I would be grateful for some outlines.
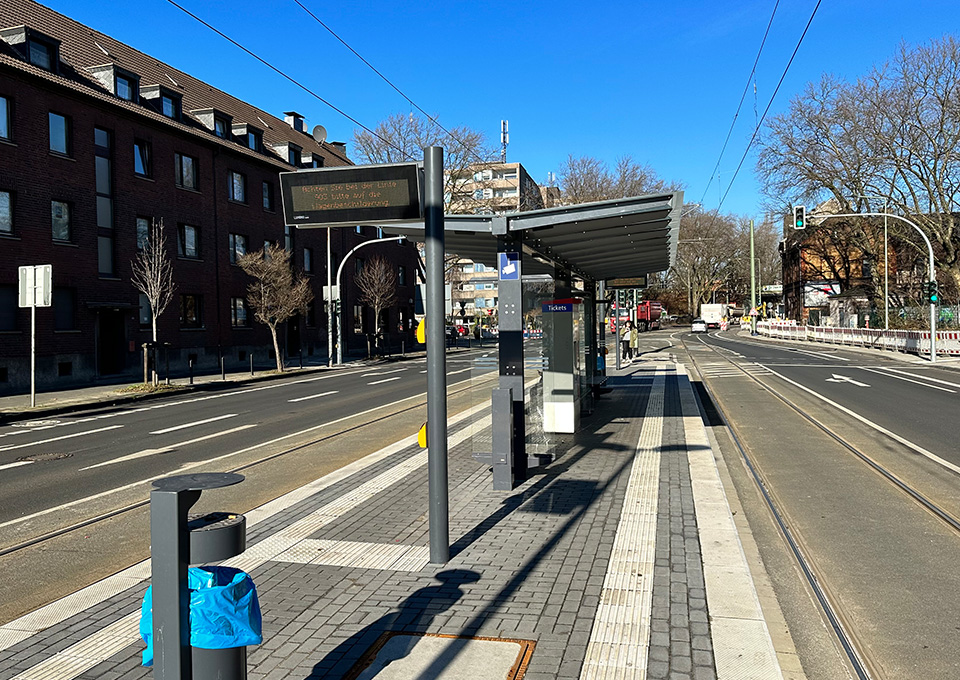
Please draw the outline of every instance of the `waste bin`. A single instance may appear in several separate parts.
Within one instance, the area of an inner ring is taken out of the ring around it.
[[[155,656],[154,676],[160,680],[181,680],[213,678],[220,680],[246,680],[246,645],[262,642],[260,610],[255,587],[249,575],[237,569],[216,566],[192,567],[188,564],[222,561],[245,551],[245,518],[239,514],[218,512],[189,516],[188,511],[198,500],[202,491],[232,485],[244,480],[243,476],[231,473],[200,473],[170,477],[155,481],[151,496],[151,538],[152,584],[145,595],[141,610],[140,633],[148,645],[142,657],[144,665],[151,665]]]

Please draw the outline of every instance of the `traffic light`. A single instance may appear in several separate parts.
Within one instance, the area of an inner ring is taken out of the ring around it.
[[[926,291],[929,304],[936,304],[939,302],[938,285],[936,281],[931,281],[926,284]]]
[[[804,229],[806,225],[805,216],[805,206],[794,206],[793,210],[794,222],[794,229]]]

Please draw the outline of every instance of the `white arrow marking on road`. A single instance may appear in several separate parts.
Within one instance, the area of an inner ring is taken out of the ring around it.
[[[331,395],[339,393],[337,391],[330,391],[321,393],[293,399],[289,399],[288,402],[293,403]]]
[[[148,449],[125,456],[89,466],[79,469],[82,471],[145,457],[167,453],[182,447],[251,428],[256,427],[255,423],[242,426],[197,438],[165,447],[154,449]]]
[[[828,382],[843,383],[847,383],[862,387],[870,387],[870,385],[865,383],[860,382],[849,377],[835,374],[832,374],[832,378],[824,379]]]
[[[151,432],[149,434],[157,435],[164,434],[182,429],[205,424],[236,416],[239,414],[225,414],[225,415],[194,422],[184,424]]]

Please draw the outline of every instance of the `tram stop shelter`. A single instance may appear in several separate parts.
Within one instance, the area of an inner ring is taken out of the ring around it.
[[[676,259],[683,191],[663,193],[517,213],[474,215],[444,215],[444,251],[498,269],[499,383],[492,391],[493,428],[487,451],[474,452],[477,459],[494,465],[494,488],[507,490],[526,477],[528,467],[549,461],[549,433],[574,433],[581,413],[593,410],[599,381],[598,359],[602,338],[602,308],[605,282],[611,279],[641,277],[668,269]],[[423,238],[424,224],[384,225],[385,232]]]

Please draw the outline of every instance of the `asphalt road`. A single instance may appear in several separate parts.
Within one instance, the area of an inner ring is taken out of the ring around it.
[[[203,495],[195,511],[226,510],[242,513],[413,433],[426,418],[426,362],[420,359],[325,370],[305,376],[281,378],[213,391],[175,395],[141,404],[92,410],[38,421],[15,422],[0,429],[0,550],[147,499],[152,479],[187,472],[227,471],[244,465],[245,483]],[[149,514],[145,507],[0,557],[0,621],[6,621],[149,556]],[[488,399],[497,368],[495,347],[456,352],[447,356],[448,412],[452,414]]]
[[[694,363],[745,448],[849,632],[866,659],[874,678],[960,678],[960,666],[954,652],[960,642],[956,614],[960,589],[960,535],[771,393],[772,389],[837,433],[861,452],[955,516],[960,517],[960,462],[953,425],[960,409],[960,372],[918,360],[896,361],[883,355],[823,346],[783,344],[725,333],[683,336],[688,348],[686,361]],[[822,621],[811,619],[809,596],[788,593],[796,576],[783,569],[771,575],[786,605],[784,611],[810,679],[846,677],[836,649],[825,651]],[[737,489],[746,506],[757,490],[736,450],[723,454],[737,481]],[[786,564],[777,553],[776,536],[761,549],[768,564]],[[755,503],[750,522],[758,535],[764,533],[761,504]]]

